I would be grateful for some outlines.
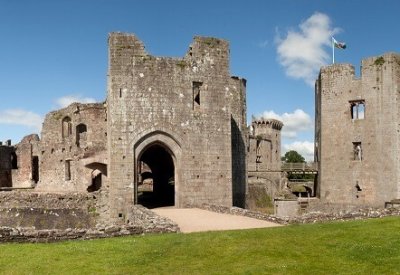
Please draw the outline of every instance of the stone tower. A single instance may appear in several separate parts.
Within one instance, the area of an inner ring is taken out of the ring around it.
[[[282,122],[275,119],[268,119],[262,118],[260,119],[253,119],[251,126],[251,132],[249,136],[249,142],[248,169],[251,171],[261,171],[272,170],[279,171],[281,163],[281,130],[283,126]]]
[[[248,184],[248,197],[247,206],[252,208],[255,200],[254,194],[262,194],[266,193],[271,198],[275,197],[275,194],[281,190],[281,181],[282,177],[280,172],[281,168],[281,130],[283,126],[282,122],[275,119],[259,118],[261,119],[253,119],[250,128],[248,150],[248,171],[249,175]]]
[[[236,205],[244,206],[246,175],[245,149],[246,117],[245,98],[246,80],[230,76],[229,67],[229,49],[227,41],[206,37],[196,37],[185,56],[181,58],[169,58],[152,56],[147,53],[142,42],[134,34],[112,33],[109,37],[109,60],[107,105],[108,175],[112,213],[113,217],[123,217],[132,203],[141,203],[141,195],[137,191],[145,174],[140,171],[143,162],[149,167],[154,183],[154,193],[157,201],[164,205],[174,205],[180,207],[193,204],[210,203],[228,206]]]
[[[353,66],[346,64],[336,64],[322,68],[316,84],[315,94],[316,102],[315,159],[319,164],[319,187],[317,191],[322,201],[356,205],[363,205],[384,206],[384,203],[393,199],[400,198],[400,163],[399,159],[400,141],[400,115],[398,111],[400,107],[400,55],[393,53],[389,53],[379,57],[368,58],[362,61],[361,78],[356,78]]]

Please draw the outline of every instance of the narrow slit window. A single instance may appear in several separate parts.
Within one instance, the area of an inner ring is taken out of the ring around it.
[[[200,107],[201,101],[201,90],[202,82],[193,82],[193,87],[192,85],[193,91],[193,109],[196,110]]]
[[[356,160],[361,161],[363,158],[362,143],[360,142],[353,142],[353,160]]]
[[[66,160],[65,163],[65,179],[66,181],[70,181],[71,179],[71,160]]]

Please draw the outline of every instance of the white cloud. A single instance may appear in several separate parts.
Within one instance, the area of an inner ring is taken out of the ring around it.
[[[325,49],[326,47],[331,45],[331,36],[339,32],[339,28],[332,28],[330,18],[325,14],[317,12],[299,25],[299,31],[289,30],[287,36],[283,39],[278,35],[276,39],[278,59],[280,63],[285,69],[288,76],[297,79],[302,79],[309,85],[313,86],[319,70],[321,66],[325,65],[330,61],[330,56]]]
[[[295,142],[288,144],[283,144],[282,149],[282,155],[283,155],[288,151],[293,150],[297,152],[303,156],[306,160],[307,161],[313,161],[314,159],[314,144],[313,142],[305,141],[295,141]]]
[[[6,110],[0,111],[0,124],[10,124],[26,126],[34,129],[40,132],[43,120],[43,119],[40,115],[30,111],[28,111],[21,109],[8,109]]]
[[[57,99],[56,102],[58,106],[58,107],[63,108],[68,106],[72,103],[76,102],[83,103],[94,103],[97,101],[93,98],[88,97],[84,97],[81,95],[68,95]]]
[[[289,138],[296,138],[299,131],[308,131],[313,129],[313,123],[311,117],[301,109],[297,109],[292,113],[284,113],[281,115],[277,114],[273,111],[266,111],[260,116],[266,118],[273,118],[282,121],[284,125],[282,129],[282,137]]]

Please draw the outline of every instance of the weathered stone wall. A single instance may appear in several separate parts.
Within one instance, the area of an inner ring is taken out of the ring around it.
[[[247,191],[247,156],[248,136],[246,116],[246,82],[243,78],[239,87],[236,86],[238,78],[233,77],[231,81],[234,82],[230,86],[236,88],[236,92],[232,93],[233,97],[231,100],[231,138],[232,142],[231,146],[232,150],[232,194],[233,206],[245,208],[245,203]]]
[[[399,198],[400,166],[399,158],[399,111],[400,56],[396,54],[386,54],[380,57],[374,57],[363,60],[360,79],[356,79],[353,66],[345,64],[336,64],[322,68],[316,86],[316,158],[319,162],[319,187],[317,191],[322,201],[329,202],[378,206],[383,206],[384,202]]]
[[[299,215],[299,204],[297,200],[283,200],[279,199],[274,201],[274,211],[276,216],[281,217],[294,217]]]
[[[239,187],[239,182],[245,178],[241,173],[245,171],[245,165],[241,167],[241,172],[233,176],[232,168],[245,163],[242,146],[239,133],[233,135],[237,138],[232,142],[232,130],[241,132],[245,124],[245,85],[242,79],[229,77],[229,50],[227,41],[213,38],[196,37],[185,57],[175,58],[154,57],[146,53],[143,43],[133,35],[118,33],[112,33],[109,38],[109,66],[107,107],[108,119],[108,139],[109,173],[113,213],[114,217],[123,217],[129,205],[134,204],[134,191],[131,187],[137,184],[138,175],[135,167],[143,153],[154,144],[158,144],[167,150],[174,160],[175,205],[181,207],[194,202],[212,202],[224,205],[232,205],[233,195],[239,198],[245,189]],[[237,144],[241,144],[236,149],[231,146]],[[237,183],[232,190],[233,181]]]
[[[16,167],[13,167],[12,174],[13,182],[12,187],[17,188],[32,187],[38,182],[39,178],[39,158],[38,160],[39,152],[39,148],[38,148],[40,140],[38,134],[33,134],[24,137],[21,142],[15,145],[15,149]]]
[[[269,207],[273,205],[273,200],[281,191],[283,187],[281,183],[282,183],[282,176],[280,172],[274,172],[265,172],[258,176],[252,176],[248,178],[248,192],[246,198],[246,209],[255,210],[259,208],[263,208],[262,205],[265,207]]]
[[[0,217],[4,212],[8,214],[12,213],[14,216],[22,212],[28,215],[28,219],[18,219],[24,222],[16,227],[0,225],[0,243],[5,242],[49,242],[76,239],[88,239],[132,235],[150,233],[166,233],[179,232],[179,227],[169,219],[159,216],[155,213],[139,205],[129,207],[128,216],[129,220],[124,224],[112,224],[101,222],[97,219],[97,215],[93,215],[94,213],[88,213],[81,209],[10,209],[0,209]],[[89,221],[93,222],[93,217],[97,222],[94,227]],[[38,214],[34,216],[30,212]],[[11,224],[17,224],[14,220]]]
[[[16,227],[33,227],[38,230],[49,229],[55,229],[64,230],[70,228],[90,228],[95,226],[95,219],[94,214],[90,213],[86,210],[78,209],[63,209],[35,208],[29,207],[31,208],[16,208],[0,209],[0,214],[1,226]]]
[[[100,103],[88,104],[84,104],[74,103],[67,107],[47,114],[43,125],[42,134],[42,139],[39,145],[39,164],[40,178],[36,188],[41,191],[52,192],[86,192],[88,187],[91,185],[94,177],[101,174],[103,188],[106,184],[107,166],[106,142],[107,138],[106,119],[106,110],[104,104]]]

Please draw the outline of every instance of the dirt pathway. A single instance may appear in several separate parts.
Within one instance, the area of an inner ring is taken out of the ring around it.
[[[217,213],[205,210],[194,208],[187,209],[169,208],[156,208],[151,210],[159,215],[166,217],[177,223],[183,233],[207,231],[226,230],[260,228],[282,226],[278,224],[247,217],[234,215]]]

